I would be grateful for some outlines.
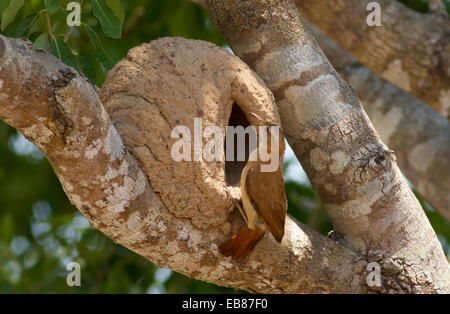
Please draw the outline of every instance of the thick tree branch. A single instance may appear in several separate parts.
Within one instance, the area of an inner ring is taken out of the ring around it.
[[[398,1],[390,0],[379,0],[381,8],[381,26],[369,27],[366,22],[368,14],[367,5],[372,0],[355,0],[339,1],[317,0],[295,0],[295,4],[303,15],[310,21],[324,31],[344,49],[349,52],[363,64],[386,79],[429,105],[446,117],[450,120],[450,20],[446,14],[437,10],[426,14],[422,14],[409,9]]]
[[[352,89],[335,71],[310,35],[305,31],[300,15],[291,0],[244,1],[230,0],[208,0],[208,8],[217,25],[235,53],[260,75],[274,94],[278,105],[285,134],[308,175],[314,188],[322,199],[336,229],[335,239],[354,250],[367,251],[377,250],[380,254],[380,262],[390,258],[401,265],[397,271],[392,271],[385,285],[394,291],[444,292],[450,290],[450,268],[440,245],[419,203],[402,177],[392,154],[379,138]],[[424,278],[428,278],[428,284],[421,284]]]
[[[26,137],[37,145],[50,161],[72,203],[88,218],[91,224],[119,244],[123,245],[162,267],[168,267],[193,278],[259,293],[352,292],[365,292],[366,260],[334,241],[289,218],[286,223],[285,237],[281,246],[269,236],[263,239],[247,262],[241,263],[220,255],[216,246],[226,239],[214,228],[200,229],[193,225],[190,219],[175,217],[151,188],[147,177],[139,167],[133,155],[128,152],[103,107],[94,89],[85,78],[43,50],[31,51],[29,43],[0,36],[0,118],[23,133]]]
[[[450,222],[450,144],[450,125],[444,117],[417,99],[386,81],[362,65],[323,33],[314,26],[308,23],[308,27],[311,31],[330,61],[347,82],[351,84],[360,98],[367,113],[382,139],[397,156],[400,168],[407,178],[428,202]]]

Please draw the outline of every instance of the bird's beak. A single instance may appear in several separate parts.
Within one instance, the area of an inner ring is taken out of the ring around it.
[[[261,122],[263,122],[263,119],[260,118],[262,117],[260,117],[256,114],[252,112],[250,112],[251,115],[255,117]]]

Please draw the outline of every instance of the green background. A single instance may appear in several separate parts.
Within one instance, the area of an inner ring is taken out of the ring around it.
[[[241,293],[241,291],[220,287],[191,279],[166,269],[161,269],[138,255],[114,243],[97,230],[90,228],[88,222],[69,202],[48,162],[38,149],[12,128],[0,121],[0,293]],[[206,40],[224,47],[225,43],[203,8],[186,0],[83,0],[81,26],[70,31],[66,22],[68,12],[64,9],[69,1],[49,0],[1,0],[0,5],[1,33],[10,37],[28,37],[36,48],[47,49],[65,62],[81,71],[97,86],[101,86],[105,79],[107,71],[133,47],[163,36],[176,36]],[[286,191],[289,203],[289,213],[326,235],[333,228],[319,200],[311,188],[298,163],[291,152],[285,158]],[[439,237],[446,253],[449,255],[450,225],[428,205],[421,200],[428,216]],[[81,287],[67,287],[65,264],[75,261],[81,264]],[[426,1],[401,1],[426,15],[428,6]]]

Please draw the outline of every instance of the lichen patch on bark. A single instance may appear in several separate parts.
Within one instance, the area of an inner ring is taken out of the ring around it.
[[[402,65],[402,60],[397,59],[388,64],[387,68],[386,69],[382,74],[382,76],[386,78],[389,81],[393,82],[401,88],[406,91],[410,91],[411,87],[410,88],[410,83],[409,74],[405,71],[403,70]]]
[[[432,164],[438,150],[437,143],[439,139],[431,138],[433,139],[417,144],[410,153],[409,157],[409,161],[411,165],[417,170],[425,173]]]
[[[261,60],[255,65],[255,69],[270,88],[274,90],[295,79],[301,75],[301,73],[315,66],[323,64],[321,57],[310,45],[293,45],[285,48],[281,49],[265,54]]]
[[[446,90],[441,90],[439,93],[439,100],[442,106],[442,114],[447,117],[450,116],[450,89]]]

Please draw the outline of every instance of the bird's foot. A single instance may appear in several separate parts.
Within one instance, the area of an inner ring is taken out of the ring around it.
[[[224,190],[233,203],[233,208],[237,208],[240,212],[246,224],[247,226],[248,224],[248,219],[242,205],[242,199],[237,200],[239,199],[234,198],[228,190],[227,188],[224,188]]]

